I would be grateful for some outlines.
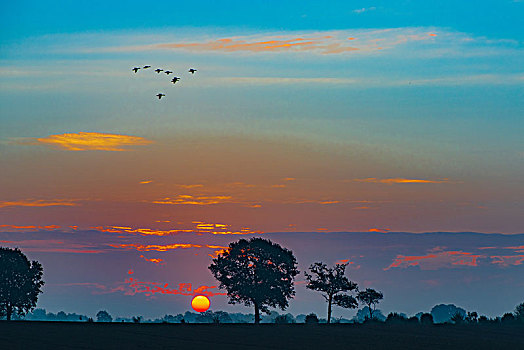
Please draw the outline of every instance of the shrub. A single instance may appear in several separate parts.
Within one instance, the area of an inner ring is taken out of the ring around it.
[[[421,324],[430,325],[434,324],[434,322],[432,314],[428,313],[423,313],[420,318],[420,322]]]
[[[308,324],[318,324],[319,322],[319,320],[316,314],[314,313],[309,313],[305,318],[305,323]]]

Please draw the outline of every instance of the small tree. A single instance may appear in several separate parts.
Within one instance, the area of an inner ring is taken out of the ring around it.
[[[357,284],[349,280],[345,275],[345,270],[348,264],[337,264],[332,268],[328,268],[327,265],[321,262],[316,262],[309,267],[311,274],[304,272],[308,282],[306,288],[313,290],[320,291],[328,303],[327,319],[327,323],[330,323],[331,317],[332,304],[334,304],[344,308],[356,308],[358,304],[355,298],[347,293],[357,289]]]
[[[467,312],[466,321],[466,322],[476,324],[477,322],[478,317],[478,313],[476,312]]]
[[[516,319],[513,313],[505,313],[502,317],[501,322],[504,323],[514,323]]]
[[[42,265],[37,261],[29,261],[25,255],[17,248],[13,249],[0,247],[0,316],[6,316],[7,321],[11,320],[12,314],[24,315],[35,308],[38,298],[39,293],[42,293],[41,287],[45,284],[42,280],[43,270]]]
[[[385,322],[391,324],[398,324],[407,322],[407,318],[403,315],[396,312],[392,312],[388,314]]]
[[[465,320],[465,318],[463,314],[459,312],[457,312],[451,317],[451,321],[455,324],[462,324]]]
[[[314,313],[309,313],[305,318],[305,323],[308,324],[318,324],[319,322],[319,320],[316,314]]]
[[[293,281],[298,272],[296,259],[291,251],[269,240],[258,238],[253,238],[249,240],[242,239],[237,242],[230,243],[229,248],[217,256],[209,267],[210,271],[220,283],[219,288],[226,289],[230,304],[242,303],[247,306],[254,306],[256,324],[260,323],[260,311],[269,313],[269,307],[278,307],[283,310],[287,309],[289,299],[293,297],[295,293]]]
[[[112,322],[112,317],[107,311],[103,310],[101,310],[96,314],[97,322]]]
[[[420,323],[426,325],[432,325],[434,322],[432,314],[428,313],[423,313],[420,318]]]
[[[370,319],[373,319],[373,313],[375,310],[376,305],[383,299],[383,295],[382,293],[370,288],[365,289],[367,290],[361,291],[357,294],[357,299],[368,306],[369,311],[370,315]]]
[[[522,304],[517,305],[515,309],[514,315],[517,321],[522,322],[524,323],[524,303],[520,303]]]

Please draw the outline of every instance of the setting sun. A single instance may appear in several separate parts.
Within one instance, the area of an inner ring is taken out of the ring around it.
[[[202,295],[197,295],[199,296],[195,296],[192,300],[191,305],[194,310],[198,312],[204,312],[208,310],[210,306],[210,301],[207,297]]]

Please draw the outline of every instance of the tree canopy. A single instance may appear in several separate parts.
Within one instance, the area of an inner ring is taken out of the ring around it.
[[[381,299],[383,299],[383,295],[382,293],[370,288],[366,288],[364,291],[360,291],[357,295],[357,299],[368,306],[369,311],[370,315],[370,319],[373,319],[373,313],[375,310],[376,305],[380,302]]]
[[[330,323],[332,304],[334,304],[344,308],[356,308],[358,304],[356,300],[353,296],[347,293],[357,289],[357,284],[349,280],[345,275],[345,270],[348,264],[337,264],[332,268],[328,268],[327,265],[321,262],[314,262],[309,269],[312,274],[305,273],[308,282],[306,288],[313,290],[320,291],[328,303],[328,310],[327,323]]]
[[[219,288],[226,289],[230,304],[242,303],[247,306],[255,306],[255,323],[260,323],[260,311],[269,313],[268,307],[277,307],[283,310],[288,307],[288,300],[295,295],[293,280],[298,273],[296,259],[291,251],[269,240],[258,238],[253,238],[249,240],[242,239],[237,242],[230,243],[229,248],[215,258],[209,268],[213,275],[219,282]]]
[[[42,280],[43,270],[42,266],[39,262],[35,261],[30,262],[24,254],[17,248],[13,249],[0,247],[0,316],[6,316],[7,320],[11,320],[12,314],[17,314],[21,316],[34,309],[36,305],[39,293],[42,292],[41,288],[44,283]]]

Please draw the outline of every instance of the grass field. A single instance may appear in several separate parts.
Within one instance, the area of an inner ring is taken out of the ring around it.
[[[10,322],[0,321],[0,349],[179,349],[337,349],[513,349],[524,349],[524,327],[520,325],[492,325],[462,326],[442,325],[426,326],[405,324],[401,325],[370,324],[364,325],[350,325],[346,324],[318,325],[293,324],[287,325],[264,324],[256,326],[251,324],[157,324],[48,322],[26,321]]]

